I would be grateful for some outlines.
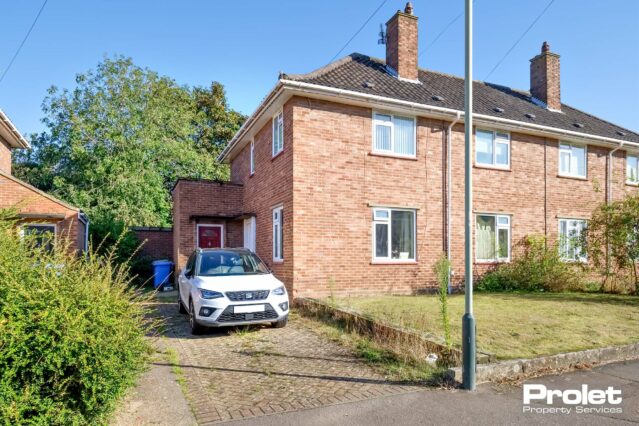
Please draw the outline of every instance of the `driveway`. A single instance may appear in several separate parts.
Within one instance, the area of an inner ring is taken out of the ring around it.
[[[284,329],[276,329],[264,327],[232,330],[227,329],[213,330],[202,336],[192,336],[189,331],[186,316],[178,314],[176,303],[158,303],[158,310],[166,321],[164,345],[176,353],[179,367],[178,381],[182,381],[182,388],[199,425],[231,420],[251,418],[264,415],[326,406],[418,391],[425,388],[403,383],[391,382],[339,344],[321,337],[312,330],[306,321],[292,319]],[[158,361],[156,365],[162,365],[166,361]]]

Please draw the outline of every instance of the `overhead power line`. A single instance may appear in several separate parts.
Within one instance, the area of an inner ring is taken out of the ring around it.
[[[381,3],[366,20],[362,25],[355,33],[346,43],[333,57],[329,62],[330,63],[334,61],[344,50],[350,43],[363,29],[370,21],[375,15],[384,5],[388,0],[383,0]]]
[[[1,83],[12,66],[14,62],[30,35],[38,20],[48,1],[49,0],[44,0],[44,1],[30,27],[22,41],[13,56],[8,65],[0,77],[0,83]]]
[[[503,62],[519,43],[541,18],[547,11],[556,0],[551,0],[541,12],[533,21],[528,27],[510,48],[505,54],[497,63],[486,76],[484,79],[485,82],[493,73]]]
[[[419,57],[430,49],[448,30],[451,26],[457,22],[464,14],[464,13],[463,9],[462,12],[461,12],[448,22],[445,27],[441,30],[433,40],[433,41],[428,44],[420,53],[419,51],[418,57]],[[476,1],[477,0],[473,0],[473,6]]]

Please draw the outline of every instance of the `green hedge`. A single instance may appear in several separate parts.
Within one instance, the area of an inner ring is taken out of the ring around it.
[[[7,212],[0,214],[0,244],[0,415],[4,424],[104,424],[116,401],[144,367],[150,349],[145,336],[150,329],[149,316],[141,295],[130,287],[127,267],[114,265],[109,258],[95,255],[77,256],[58,244],[52,253],[34,248],[32,242],[22,240],[14,223],[6,218]]]

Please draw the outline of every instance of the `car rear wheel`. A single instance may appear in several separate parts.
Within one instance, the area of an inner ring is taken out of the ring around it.
[[[206,328],[197,323],[195,316],[194,307],[192,301],[190,301],[189,308],[189,324],[191,329],[191,333],[194,335],[199,335],[203,333],[205,329]]]
[[[272,327],[275,328],[282,328],[286,326],[288,318],[288,316],[287,316],[283,318],[284,319],[272,323]]]

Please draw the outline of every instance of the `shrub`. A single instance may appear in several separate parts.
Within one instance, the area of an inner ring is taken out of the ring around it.
[[[591,264],[600,271],[604,277],[602,291],[617,293],[627,293],[634,292],[639,296],[639,193],[609,204],[603,203],[594,211],[583,236]]]
[[[39,248],[29,239],[21,240],[14,222],[0,216],[0,418],[6,424],[103,424],[116,401],[144,366],[149,347],[145,337],[150,325],[142,296],[129,285],[127,266],[114,265],[109,257],[95,255],[77,256],[62,244],[55,244],[51,254]]]
[[[582,290],[583,271],[580,265],[567,263],[561,259],[557,245],[548,245],[545,237],[533,235],[524,238],[516,244],[513,250],[513,260],[509,263],[500,265],[480,279],[477,288],[483,291],[551,291]]]

